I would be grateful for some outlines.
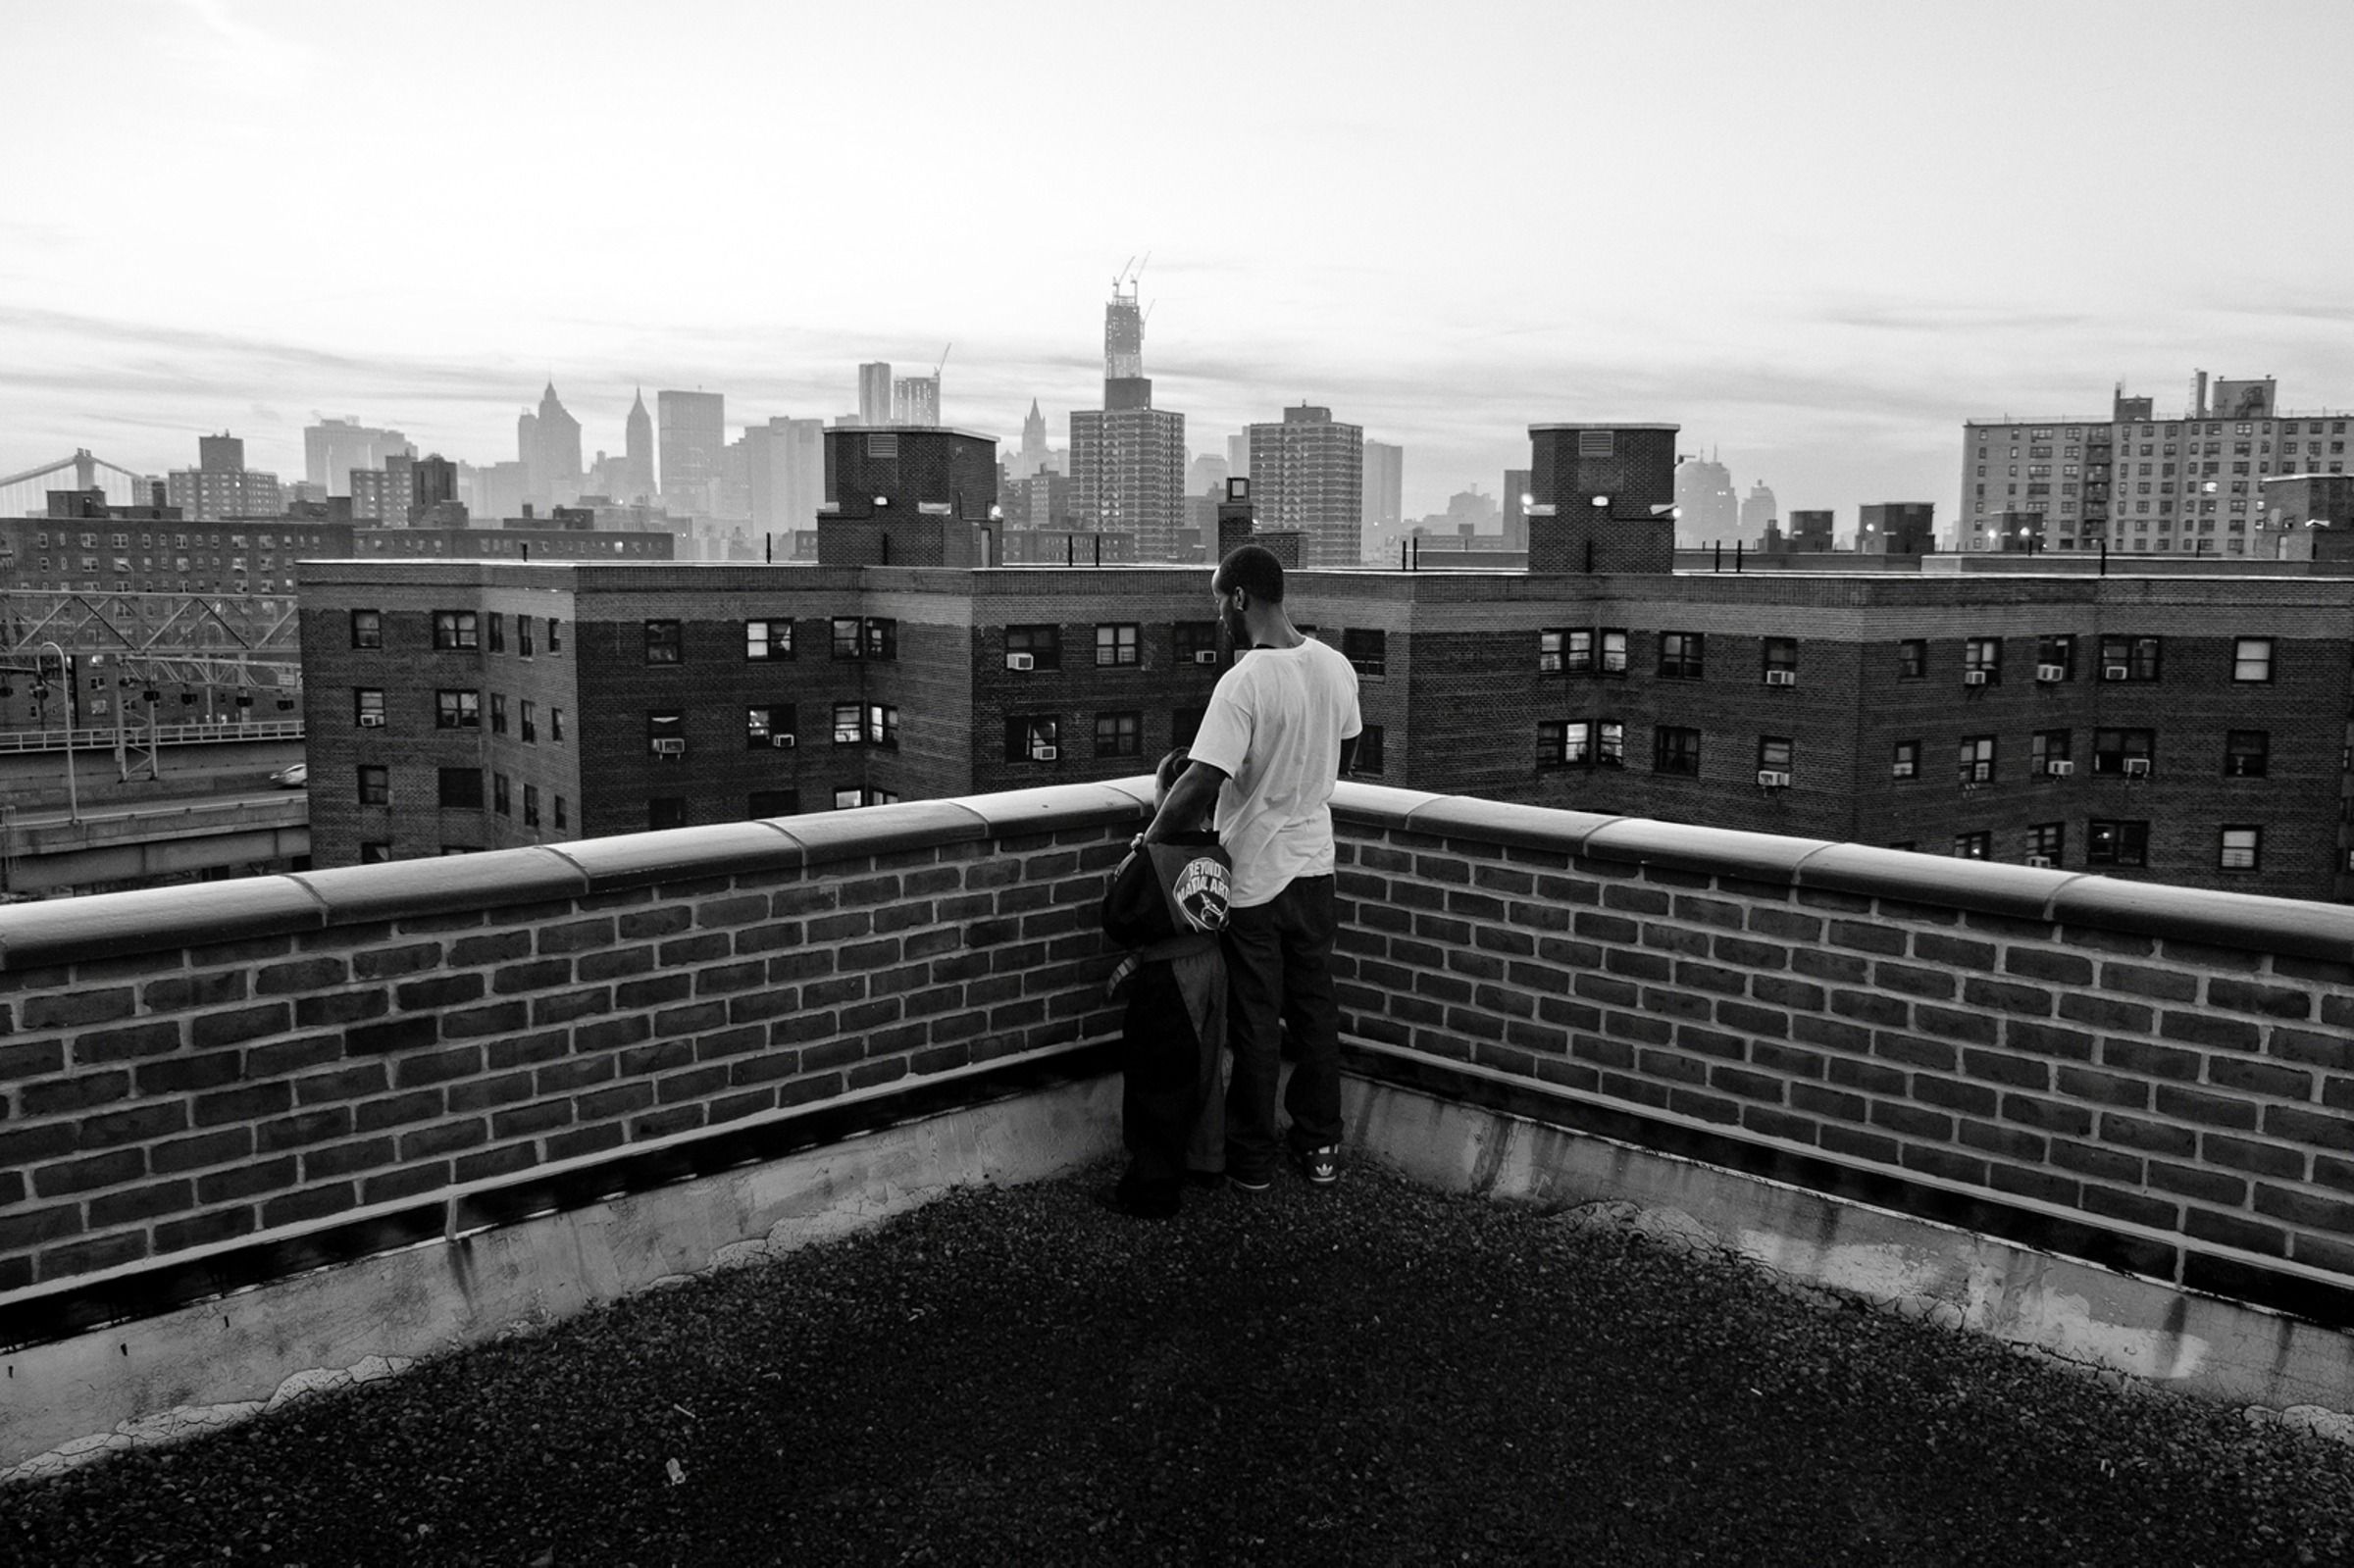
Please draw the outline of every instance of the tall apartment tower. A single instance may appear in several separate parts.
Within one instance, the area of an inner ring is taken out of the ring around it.
[[[281,487],[275,474],[244,469],[243,440],[227,433],[199,437],[199,466],[192,470],[171,470],[166,479],[167,503],[179,508],[188,521],[212,521],[226,518],[274,517],[283,512]]]
[[[825,495],[825,439],[822,420],[778,417],[761,426],[747,426],[743,432],[748,510],[754,531],[764,533],[814,530]]]
[[[582,427],[561,402],[551,381],[546,386],[537,411],[525,413],[518,420],[518,458],[525,467],[527,488],[532,499],[547,504],[569,504],[580,495],[582,473]]]
[[[1403,445],[1367,440],[1363,441],[1363,537],[1375,537],[1377,529],[1384,539],[1396,531],[1403,521]]]
[[[894,382],[891,424],[906,427],[937,428],[941,425],[941,379],[937,375],[899,378]]]
[[[715,485],[720,477],[726,443],[724,393],[660,389],[657,395],[657,420],[660,460],[660,492],[663,499],[708,516],[716,507]]]
[[[1184,415],[1151,407],[1151,381],[1142,374],[1142,319],[1132,290],[1116,287],[1106,311],[1104,407],[1097,411],[1074,410],[1070,417],[1071,514],[1075,528],[1134,535],[1139,562],[1177,562],[1193,559],[1195,538],[1186,528]]]
[[[652,420],[644,404],[640,387],[626,421],[624,479],[622,500],[633,502],[650,501],[656,493],[655,443]]]
[[[858,425],[881,427],[893,423],[894,383],[891,365],[887,362],[861,363],[858,368]]]
[[[1679,543],[1689,547],[1704,547],[1717,543],[1732,544],[1742,535],[1739,503],[1727,469],[1713,457],[1706,459],[1695,456],[1678,464],[1675,471],[1675,501],[1681,515],[1676,531]]]
[[[1750,493],[1741,500],[1738,516],[1739,536],[1754,547],[1766,536],[1766,529],[1778,523],[1780,513],[1774,492],[1761,481],[1755,481]]]
[[[327,419],[304,430],[307,481],[333,495],[349,495],[349,475],[353,469],[382,469],[386,458],[393,455],[414,455],[414,447],[399,430],[361,426],[355,419]]]
[[[1361,427],[1334,422],[1327,407],[1301,405],[1285,409],[1282,423],[1250,425],[1252,492],[1259,528],[1273,531],[1298,531],[1302,537],[1302,566],[1311,570],[1362,565],[1364,505],[1364,458]]]

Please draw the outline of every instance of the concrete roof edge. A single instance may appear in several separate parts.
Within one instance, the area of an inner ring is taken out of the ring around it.
[[[324,922],[328,927],[494,907],[580,895],[589,889],[582,869],[544,845],[292,873],[287,878],[309,891],[325,909]]]
[[[320,929],[329,918],[321,897],[292,876],[270,876],[22,903],[0,907],[0,972],[17,973],[59,965],[218,942],[290,935]]]

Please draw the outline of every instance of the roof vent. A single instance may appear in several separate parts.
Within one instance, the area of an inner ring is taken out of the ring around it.
[[[1614,455],[1614,430],[1587,430],[1578,431],[1577,455],[1581,458],[1599,457],[1608,458]]]

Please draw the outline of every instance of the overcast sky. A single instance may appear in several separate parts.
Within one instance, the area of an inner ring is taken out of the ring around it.
[[[2354,144],[2343,84],[2354,15],[2346,0],[1875,3],[1184,0],[1175,5],[525,0],[0,0],[0,50],[13,60],[0,168],[0,476],[86,447],[135,470],[192,465],[200,430],[244,435],[251,465],[301,477],[301,427],[321,413],[402,427],[424,447],[481,463],[514,456],[513,419],[551,374],[591,449],[618,449],[633,386],[724,390],[731,423],[853,410],[858,360],[928,370],[948,342],[944,418],[1013,443],[1034,395],[1062,445],[1069,410],[1099,402],[1102,305],[1121,264],[1149,250],[1147,368],[1197,452],[1305,397],[1405,448],[1408,514],[1525,462],[1531,422],[1679,422],[1686,451],[1719,448],[1741,490],[1764,479],[1786,508],[1929,498],[1951,520],[1966,416],[2102,411],[2116,380],[2178,410],[2192,370],[2279,378],[2287,407],[2354,406],[2354,210],[2341,189]]]

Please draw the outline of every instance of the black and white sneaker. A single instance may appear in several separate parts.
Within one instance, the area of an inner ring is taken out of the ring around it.
[[[1329,1187],[1336,1183],[1339,1175],[1338,1158],[1341,1149],[1337,1143],[1308,1149],[1297,1152],[1294,1157],[1301,1174],[1313,1187]]]

